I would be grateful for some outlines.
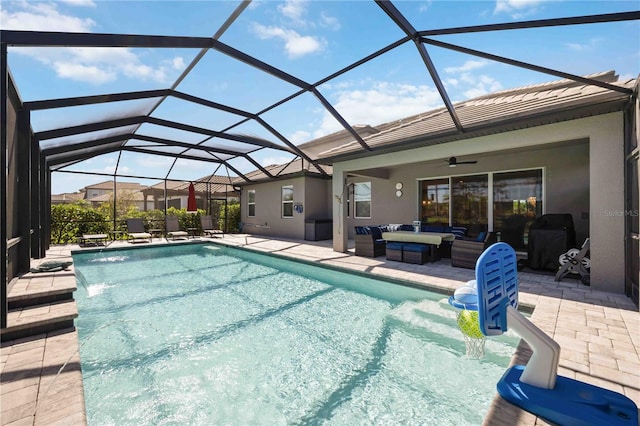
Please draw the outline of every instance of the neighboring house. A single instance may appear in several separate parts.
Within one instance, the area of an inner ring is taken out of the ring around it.
[[[84,199],[96,206],[103,202],[108,201],[114,190],[114,181],[104,181],[96,184],[88,185],[79,191],[84,192],[85,197]],[[146,187],[138,183],[124,182],[116,182],[116,191],[120,194],[126,193],[133,194],[140,191]]]
[[[195,190],[197,208],[209,211],[211,210],[211,204],[216,200],[226,200],[237,199],[238,195],[233,186],[233,179],[229,177],[214,175],[209,175],[193,181]],[[166,207],[186,208],[188,196],[188,189],[190,182],[186,181],[166,181],[145,188],[142,192],[144,197],[152,208],[163,210],[165,207],[165,198],[166,200]]]
[[[133,203],[141,211],[157,209],[164,210],[165,206],[165,193],[167,202],[166,207],[186,208],[188,196],[189,181],[166,181],[150,186],[144,186],[138,183],[126,182],[117,182],[116,187],[118,199]],[[232,178],[223,176],[209,175],[194,181],[197,205],[199,209],[207,210],[207,201],[212,204],[217,201],[237,200],[239,196],[233,187],[234,183]],[[113,181],[107,181],[83,187],[78,193],[64,194],[52,194],[51,199],[52,204],[70,203],[79,200],[85,200],[91,203],[93,207],[98,207],[103,203],[112,201],[113,187]]]
[[[143,195],[142,191],[134,191],[117,188],[117,201],[120,203],[125,203],[128,205],[134,204],[139,211],[144,211],[153,209],[153,204],[148,201],[145,207],[144,195]],[[114,200],[111,191],[98,196],[93,197],[91,200],[91,204],[95,207],[97,207],[104,203],[110,203]]]
[[[51,205],[68,204],[73,203],[80,200],[84,200],[84,193],[80,192],[76,193],[51,194]]]
[[[458,131],[448,111],[443,108],[381,125],[354,128],[371,150],[367,152],[346,130],[299,146],[310,158],[331,166],[332,179],[330,188],[311,169],[289,175],[282,173],[277,181],[242,184],[242,219],[245,232],[274,236],[304,238],[304,221],[309,218],[331,218],[333,222],[333,248],[344,253],[357,225],[422,222],[481,225],[491,231],[499,231],[506,218],[518,214],[525,216],[529,222],[544,213],[571,213],[575,224],[578,246],[589,236],[591,245],[591,284],[594,289],[637,295],[637,287],[630,289],[630,280],[624,274],[635,262],[624,255],[637,252],[637,243],[625,238],[638,223],[637,196],[635,209],[625,202],[625,168],[630,171],[626,190],[637,192],[637,158],[629,153],[637,147],[638,129],[636,125],[638,80],[618,81],[614,71],[588,77],[628,90],[635,90],[635,95],[566,80],[502,91],[453,104],[465,132]],[[290,204],[302,206],[302,213],[291,212]],[[458,164],[450,166],[449,157],[456,157]]]

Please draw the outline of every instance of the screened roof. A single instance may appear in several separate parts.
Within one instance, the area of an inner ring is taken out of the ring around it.
[[[329,175],[328,165],[345,154],[366,155],[381,149],[381,140],[395,127],[394,141],[402,141],[403,127],[392,124],[409,116],[423,123],[426,112],[450,133],[463,136],[478,123],[477,107],[464,101],[492,92],[561,79],[616,96],[632,94],[632,85],[592,75],[613,68],[631,78],[638,77],[639,14],[633,2],[586,2],[580,16],[562,14],[550,5],[531,21],[515,14],[495,13],[501,2],[414,2],[402,1],[292,2],[118,2],[118,8],[131,8],[131,14],[105,17],[111,2],[99,2],[94,16],[50,4],[58,15],[86,20],[49,23],[50,33],[19,26],[20,2],[4,2],[1,42],[8,46],[7,62],[24,104],[31,112],[31,127],[52,171],[86,172],[159,179],[191,180],[207,175],[235,176],[246,182],[298,171]],[[605,43],[620,63],[602,63],[595,48],[589,50],[589,43]],[[593,27],[608,34],[608,40],[589,41]],[[487,5],[487,14],[470,12],[480,3]],[[577,42],[585,43],[583,48],[567,48]],[[66,75],[72,83],[60,85]],[[501,117],[500,109],[490,113]]]

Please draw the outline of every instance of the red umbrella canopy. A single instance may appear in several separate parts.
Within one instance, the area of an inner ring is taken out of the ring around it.
[[[190,183],[188,190],[188,195],[187,212],[197,212],[197,207],[196,203],[195,190],[193,183]]]

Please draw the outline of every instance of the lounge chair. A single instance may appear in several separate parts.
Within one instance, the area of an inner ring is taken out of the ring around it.
[[[108,238],[108,234],[83,234],[79,239],[79,244],[83,246],[90,245],[106,245]]]
[[[165,228],[166,238],[170,237],[175,240],[177,237],[187,237],[189,236],[188,232],[181,229],[179,224],[178,217],[169,215],[165,217]]]
[[[205,236],[209,236],[213,237],[217,235],[224,235],[223,231],[219,229],[214,229],[213,225],[212,216],[210,215],[204,215],[200,216],[201,226]]]
[[[146,232],[144,225],[141,219],[128,219],[126,220],[128,232],[128,240],[130,243],[141,242],[150,242],[152,237],[150,233]]]

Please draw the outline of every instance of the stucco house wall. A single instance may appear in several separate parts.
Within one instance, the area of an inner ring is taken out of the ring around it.
[[[331,218],[330,204],[328,200],[330,190],[331,180],[322,179],[305,176],[286,178],[242,186],[241,205],[241,218],[243,231],[257,235],[276,236],[287,238],[305,239],[305,219],[324,219]],[[302,213],[297,212],[294,208],[293,217],[282,217],[282,186],[293,185],[293,204],[302,204]],[[250,190],[256,190],[255,217],[248,217],[247,212],[247,195]]]
[[[410,223],[414,220],[419,220],[419,180],[446,177],[450,177],[539,168],[543,169],[543,213],[570,213],[573,217],[578,241],[582,242],[589,234],[589,145],[587,140],[582,140],[504,152],[479,154],[472,157],[478,164],[459,165],[455,168],[449,168],[447,162],[441,159],[390,167],[388,179],[358,177],[349,179],[349,182],[371,181],[373,190],[372,209],[372,219],[357,219],[351,214],[347,222],[348,238],[353,238],[354,226],[361,225],[393,223]],[[395,183],[402,183],[402,197],[396,197]]]
[[[554,213],[563,210],[571,211],[579,230],[578,241],[583,240],[587,227],[591,245],[591,285],[595,289],[619,293],[624,293],[624,218],[606,213],[624,210],[624,123],[622,111],[602,115],[458,141],[333,163],[333,194],[341,194],[345,190],[344,183],[351,172],[389,168],[389,179],[374,182],[371,178],[373,196],[372,205],[373,217],[370,223],[401,222],[415,219],[417,208],[417,177],[450,175],[443,159],[452,156],[460,157],[472,155],[479,163],[463,171],[466,175],[474,168],[506,170],[540,166],[545,167],[546,213]],[[348,237],[354,221],[347,218],[346,203],[333,202],[334,235],[333,244],[334,250],[343,252],[348,249]],[[403,181],[406,196],[396,199],[394,186],[397,181]],[[436,159],[444,164],[442,171],[430,170],[426,163]],[[588,156],[580,142],[572,145],[572,141],[588,141]],[[410,165],[425,162],[425,170],[418,173],[417,167]],[[492,152],[506,152],[506,155],[492,156]],[[584,211],[585,198],[588,198],[588,211]],[[588,187],[588,196],[580,189]],[[584,164],[589,164],[587,175]]]

